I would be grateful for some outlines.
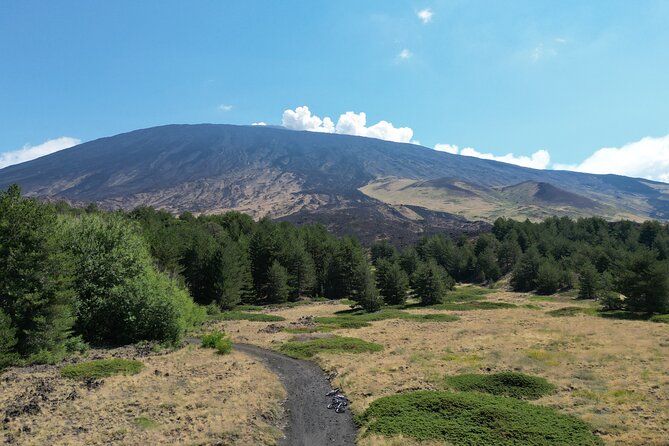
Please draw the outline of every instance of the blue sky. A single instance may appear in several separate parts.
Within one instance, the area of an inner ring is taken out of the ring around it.
[[[319,118],[331,117],[334,127],[345,112],[366,113],[367,127],[384,120],[400,127],[412,129],[411,140],[475,156],[499,157],[515,163],[524,155],[534,167],[566,167],[593,171],[602,170],[666,180],[669,174],[669,1],[377,1],[339,0],[330,2],[280,1],[53,1],[7,0],[0,3],[0,156],[24,159],[26,151],[38,154],[66,145],[144,127],[172,123],[282,123],[286,111],[305,106]],[[630,171],[629,163],[641,153],[652,160]],[[312,123],[299,115],[297,126]],[[599,166],[612,158],[612,165]],[[607,147],[616,152],[598,151]]]

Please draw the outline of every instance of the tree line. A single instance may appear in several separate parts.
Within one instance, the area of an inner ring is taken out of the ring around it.
[[[369,312],[387,305],[402,305],[412,296],[427,306],[444,301],[456,282],[491,285],[505,277],[514,291],[548,294],[577,288],[579,297],[599,300],[605,308],[660,314],[669,311],[669,227],[660,223],[607,222],[599,218],[551,218],[539,223],[498,218],[490,233],[471,238],[437,235],[423,238],[416,244],[400,250],[387,241],[379,241],[366,249],[354,237],[337,238],[320,225],[297,226],[264,218],[258,221],[238,212],[195,216],[187,212],[178,216],[143,206],[129,212],[102,212],[92,205],[82,209],[62,203],[43,203],[21,196],[18,186],[0,193],[0,365],[24,361],[49,362],[89,343],[117,345],[145,340],[176,342],[188,328],[204,320],[208,312],[231,309],[240,304],[278,304],[305,298],[350,299]]]

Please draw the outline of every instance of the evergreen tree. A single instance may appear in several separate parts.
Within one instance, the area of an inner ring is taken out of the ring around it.
[[[288,274],[286,270],[279,262],[275,260],[270,267],[267,274],[266,294],[268,303],[282,303],[288,301],[290,290],[288,283]]]
[[[553,261],[548,260],[544,260],[540,265],[537,272],[536,281],[536,288],[538,293],[547,295],[555,293],[560,289],[561,281],[561,271]]]
[[[496,254],[491,246],[488,246],[478,253],[475,261],[476,275],[478,282],[496,282],[501,276],[501,270],[498,263]]]
[[[6,348],[10,348],[22,356],[38,354],[61,354],[63,342],[70,334],[73,321],[71,311],[72,294],[69,288],[71,265],[70,259],[62,254],[60,231],[54,209],[33,199],[22,198],[19,186],[11,186],[6,192],[0,192],[0,310],[4,315],[3,325],[9,326],[4,342]]]
[[[619,265],[616,283],[617,290],[627,297],[625,302],[628,309],[632,311],[642,311],[650,313],[663,313],[669,311],[669,269],[667,264],[656,260],[654,252],[649,250],[641,250],[631,254]]]
[[[267,298],[269,292],[268,287],[269,280],[268,276],[270,268],[276,259],[278,254],[277,243],[274,237],[272,224],[269,218],[263,218],[258,223],[255,231],[250,238],[249,247],[249,255],[251,263],[251,273],[257,298],[261,300]]]
[[[373,276],[369,268],[365,266],[362,281],[360,288],[356,293],[356,300],[362,307],[362,308],[368,312],[374,312],[380,310],[383,302],[375,285]]]
[[[537,287],[537,281],[541,259],[537,250],[532,247],[522,256],[513,271],[511,282],[514,291],[518,291],[525,292],[535,290]]]
[[[452,281],[443,268],[433,261],[429,261],[421,264],[416,272],[415,287],[415,291],[423,305],[431,305],[442,302],[447,292],[452,286]]]
[[[296,239],[285,247],[282,255],[283,263],[286,267],[289,277],[288,282],[291,289],[291,300],[297,300],[302,296],[312,296],[316,283],[315,269],[314,262],[307,252],[301,239]]]
[[[589,262],[585,262],[581,267],[579,273],[579,290],[578,299],[596,299],[599,294],[601,284],[599,274],[596,268]]]
[[[378,241],[373,244],[370,251],[371,253],[371,259],[373,264],[376,265],[379,260],[383,259],[387,260],[392,259],[396,257],[397,253],[394,247],[390,244],[388,240],[381,240],[383,241]]]
[[[397,262],[392,262],[388,260],[379,260],[377,263],[377,270],[376,272],[377,286],[381,296],[386,304],[393,305],[404,304],[406,300],[409,283],[408,277]]]

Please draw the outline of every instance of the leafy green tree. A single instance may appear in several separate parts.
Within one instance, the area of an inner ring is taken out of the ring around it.
[[[386,304],[392,305],[405,304],[409,285],[409,278],[397,262],[392,262],[386,259],[377,261],[377,269],[376,274],[377,286],[381,296]]]
[[[452,286],[452,280],[443,268],[433,261],[429,261],[421,264],[416,272],[415,285],[415,291],[423,305],[431,305],[442,302],[445,297],[447,292]]]
[[[8,190],[0,193],[0,309],[5,316],[3,324],[12,327],[13,336],[6,336],[5,347],[12,343],[11,348],[21,356],[38,355],[42,358],[63,353],[62,343],[70,336],[72,324],[71,304],[73,295],[69,289],[71,261],[62,254],[59,224],[54,209],[33,199],[22,198],[20,188],[12,185]]]
[[[269,303],[282,303],[288,301],[290,290],[288,283],[288,275],[287,271],[279,262],[275,260],[270,267],[267,276],[266,295]]]
[[[578,299],[594,299],[598,298],[601,287],[601,282],[599,273],[595,267],[589,262],[585,262],[581,267],[578,275],[579,279],[579,290]]]
[[[201,316],[189,296],[164,274],[155,270],[147,246],[134,225],[119,214],[87,214],[71,222],[66,234],[67,248],[74,259],[74,275],[73,288],[76,293],[76,331],[90,342],[108,344],[122,344],[143,340],[156,340],[176,342],[186,326]]]
[[[375,285],[373,276],[369,268],[366,268],[364,274],[361,288],[357,294],[357,300],[364,310],[368,312],[374,312],[380,310],[383,302]]]

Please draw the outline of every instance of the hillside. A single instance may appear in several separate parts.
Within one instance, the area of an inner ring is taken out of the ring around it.
[[[486,223],[471,224],[464,219],[490,221],[499,216],[538,219],[550,215],[590,216],[601,215],[607,218],[666,219],[669,214],[669,184],[611,175],[594,175],[563,171],[540,171],[497,162],[439,152],[424,147],[353,136],[294,131],[268,127],[201,124],[197,125],[173,125],[144,129],[92,141],[28,162],[0,170],[0,188],[17,182],[28,195],[77,203],[94,202],[107,209],[130,209],[142,205],[158,207],[173,212],[217,213],[227,210],[237,210],[259,217],[267,214],[297,222],[322,221],[338,232],[351,232],[351,228],[364,239],[386,236],[407,240],[418,234],[440,231],[474,233],[486,228]],[[385,224],[377,226],[382,217]]]

